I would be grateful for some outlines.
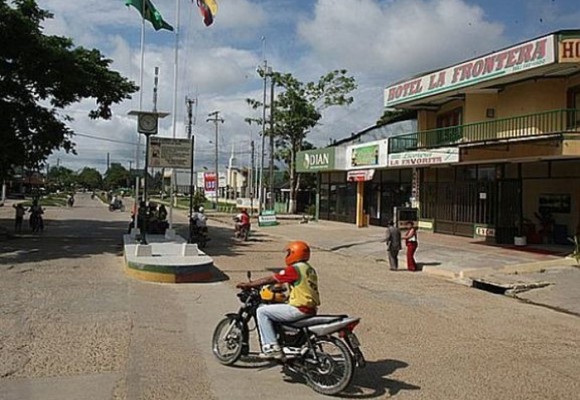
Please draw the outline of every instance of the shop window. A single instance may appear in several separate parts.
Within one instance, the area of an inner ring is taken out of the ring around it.
[[[494,181],[496,178],[497,171],[496,166],[479,166],[478,169],[478,180],[481,181]]]
[[[398,182],[399,180],[399,170],[390,169],[388,170],[383,170],[382,173],[382,182]]]
[[[566,177],[576,177],[580,178],[580,159],[575,160],[553,161],[551,165],[551,177],[557,178]]]
[[[549,167],[548,162],[535,162],[531,163],[522,163],[522,178],[549,178]]]
[[[460,182],[476,180],[477,178],[477,167],[475,166],[467,166],[463,167],[457,167],[457,181],[462,181]]]

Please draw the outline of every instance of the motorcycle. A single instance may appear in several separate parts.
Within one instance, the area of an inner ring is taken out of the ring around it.
[[[209,240],[207,227],[198,227],[194,221],[190,220],[190,238],[189,243],[196,243],[200,249],[205,248]]]
[[[353,331],[361,319],[342,315],[322,315],[308,317],[296,321],[275,324],[279,342],[285,355],[284,359],[280,361],[285,368],[304,377],[308,386],[318,393],[329,395],[335,395],[347,388],[353,378],[355,365],[362,368],[367,364],[360,348],[360,342]],[[258,288],[242,289],[237,295],[242,305],[237,313],[230,313],[217,324],[212,339],[212,352],[222,365],[233,365],[243,356],[248,356],[250,351],[249,330],[250,321],[254,319],[254,326],[257,326],[256,311],[263,302]],[[249,271],[248,279],[252,278]]]
[[[122,212],[126,211],[125,210],[125,207],[121,200],[117,200],[116,202],[109,204],[109,211],[113,212],[111,211],[119,210]]]
[[[235,238],[242,239],[247,242],[249,238],[250,226],[248,225],[241,225],[237,227],[240,223],[241,221],[238,217],[234,217],[233,219],[236,225],[235,236]]]

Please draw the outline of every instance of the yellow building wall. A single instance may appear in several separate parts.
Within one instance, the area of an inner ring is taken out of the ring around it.
[[[498,94],[498,105],[496,118],[506,118],[516,116],[543,112],[548,110],[565,109],[567,105],[567,84],[566,79],[546,79],[538,81],[528,81],[518,84],[508,86]]]
[[[533,214],[539,210],[539,198],[541,194],[571,194],[571,212],[568,214],[553,214],[554,219],[556,224],[566,225],[569,237],[575,233],[580,222],[580,179],[571,179],[523,179],[523,217],[528,219],[536,225],[536,229],[539,230],[540,226],[539,222]]]
[[[466,96],[464,114],[464,124],[466,124],[491,120],[494,118],[488,118],[486,114],[487,109],[494,109],[497,113],[498,97],[498,93],[492,94],[467,94]]]
[[[417,114],[417,127],[418,131],[423,131],[435,128],[436,124],[436,112],[432,111],[423,110],[419,110]]]

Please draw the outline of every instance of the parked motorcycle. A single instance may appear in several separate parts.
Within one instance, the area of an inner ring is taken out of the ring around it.
[[[360,318],[353,318],[346,315],[322,315],[309,317],[289,323],[279,323],[275,325],[279,342],[286,357],[282,362],[284,367],[306,378],[307,385],[317,392],[327,395],[335,395],[344,390],[351,383],[355,366],[364,367],[366,362],[360,348],[360,343],[353,331],[360,322]],[[257,326],[256,310],[264,302],[257,288],[243,289],[237,296],[243,304],[237,313],[230,313],[218,323],[214,331],[212,342],[212,350],[219,362],[225,365],[232,365],[242,357],[250,353],[249,331],[250,320],[254,320],[253,326]],[[249,271],[248,279],[252,278]]]

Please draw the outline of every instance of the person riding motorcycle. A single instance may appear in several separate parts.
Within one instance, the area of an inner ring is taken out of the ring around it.
[[[285,269],[276,274],[249,282],[238,283],[236,287],[242,289],[248,289],[276,283],[288,283],[291,288],[290,296],[287,304],[269,304],[260,306],[257,311],[257,318],[262,348],[261,358],[267,358],[284,359],[284,354],[278,343],[273,324],[275,322],[289,322],[315,315],[320,304],[320,297],[318,289],[318,277],[316,271],[308,262],[310,258],[310,247],[305,241],[292,241],[286,246]]]
[[[235,220],[236,221],[235,228],[235,232],[236,234],[242,230],[242,228],[246,228],[249,230],[251,226],[250,216],[249,215],[246,209],[244,208],[243,210],[242,208],[240,214],[236,215]]]
[[[198,208],[194,209],[195,210],[191,217],[191,220],[194,228],[201,232],[203,232],[207,231],[207,217],[205,216],[204,211],[205,211],[203,206],[199,206]]]

